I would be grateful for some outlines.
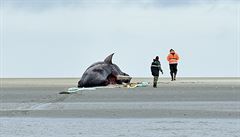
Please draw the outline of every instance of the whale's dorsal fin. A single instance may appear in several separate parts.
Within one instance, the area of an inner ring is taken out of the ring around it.
[[[105,58],[104,62],[108,64],[112,64],[112,58],[114,54],[113,52],[112,54]]]

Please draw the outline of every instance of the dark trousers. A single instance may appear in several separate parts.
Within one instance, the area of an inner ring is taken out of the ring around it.
[[[153,87],[157,87],[157,84],[159,76],[154,76],[153,85]]]
[[[177,71],[177,65],[179,64],[169,64],[171,77],[172,77],[172,80],[175,80],[176,78],[177,73],[178,69]]]

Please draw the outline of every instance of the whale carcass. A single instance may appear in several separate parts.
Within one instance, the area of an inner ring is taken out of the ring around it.
[[[110,55],[102,62],[97,62],[88,67],[84,73],[83,74],[79,82],[78,83],[78,87],[89,87],[102,86],[106,86],[110,84],[117,84],[128,83],[131,81],[131,77],[127,74],[121,71],[119,67],[115,64],[112,63],[112,58],[114,54],[114,53]]]

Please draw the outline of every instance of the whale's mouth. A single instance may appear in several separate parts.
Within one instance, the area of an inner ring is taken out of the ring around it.
[[[108,84],[113,84],[111,85],[118,84],[117,82],[118,80],[117,81],[117,76],[112,74],[110,74],[110,76],[109,74],[107,78]]]
[[[116,82],[121,84],[124,83],[130,83],[130,82],[132,78],[131,76],[130,78],[130,76],[126,74],[127,75],[118,75],[117,77],[117,81],[119,82]]]
[[[115,75],[111,74],[107,77],[108,83],[109,84],[117,84],[117,77]]]
[[[108,84],[116,84],[129,83],[132,78],[130,76],[122,75],[116,75],[118,76],[111,74],[107,77]]]

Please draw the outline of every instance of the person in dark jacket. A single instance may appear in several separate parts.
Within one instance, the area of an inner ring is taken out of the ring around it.
[[[156,88],[157,87],[157,83],[159,75],[159,72],[160,70],[163,75],[163,69],[162,71],[160,60],[159,62],[159,58],[157,55],[155,59],[154,58],[152,63],[151,66],[151,71],[154,78],[153,83],[153,87]]]

